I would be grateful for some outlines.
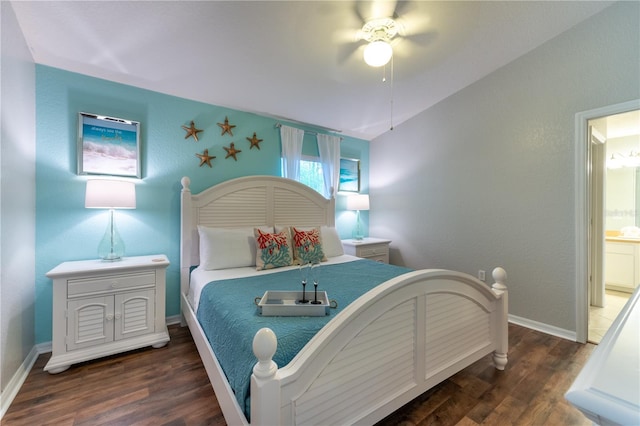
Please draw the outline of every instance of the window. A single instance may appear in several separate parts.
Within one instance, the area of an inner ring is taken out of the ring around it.
[[[300,182],[310,187],[324,195],[324,182],[322,165],[318,157],[313,159],[309,157],[307,158],[303,158],[300,163]]]
[[[310,187],[326,197],[324,189],[324,180],[322,166],[319,157],[303,156],[300,162],[299,181],[300,182]]]

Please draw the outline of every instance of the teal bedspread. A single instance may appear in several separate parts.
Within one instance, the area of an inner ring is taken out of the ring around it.
[[[301,291],[299,270],[292,270],[252,277],[217,281],[207,284],[202,292],[197,312],[197,317],[211,345],[241,408],[249,418],[247,407],[252,369],[257,361],[252,350],[252,344],[255,333],[261,328],[268,327],[274,331],[278,339],[277,350],[273,359],[280,368],[287,365],[314,335],[319,330],[347,305],[372,288],[394,277],[410,271],[409,269],[363,259],[345,263],[320,266],[320,283],[317,289],[326,291],[330,299],[335,299],[338,303],[338,309],[330,309],[330,315],[319,317],[264,317],[260,315],[253,299],[262,296],[266,290]],[[307,291],[313,296],[313,285],[307,285]]]

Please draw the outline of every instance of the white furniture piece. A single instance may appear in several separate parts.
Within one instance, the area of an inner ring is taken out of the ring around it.
[[[347,254],[362,258],[366,258],[384,263],[389,263],[389,245],[392,240],[367,237],[360,240],[350,239],[342,240],[345,254]]]
[[[598,425],[640,425],[640,289],[636,289],[600,343],[595,349],[566,394],[566,399],[579,409],[587,417]]]
[[[75,261],[62,263],[46,274],[53,282],[52,355],[44,369],[53,375],[69,368],[72,364],[147,346],[163,347],[169,340],[165,316],[165,275],[169,262],[165,255],[153,255],[136,257],[126,257],[116,263],[99,260]]]
[[[287,366],[276,366],[272,359],[277,346],[277,338],[271,330],[263,328],[253,338],[253,351],[257,359],[251,379],[251,425],[334,424],[374,424],[427,390],[488,354],[492,354],[497,369],[503,370],[507,362],[508,338],[508,294],[504,281],[507,273],[497,267],[493,275],[497,283],[491,288],[472,276],[455,271],[429,270],[410,272],[380,284],[343,309],[314,336]],[[270,176],[248,176],[224,182],[193,195],[188,177],[182,178],[181,206],[181,307],[185,322],[189,327],[227,423],[236,425],[249,424],[213,351],[189,301],[191,268],[199,263],[198,226],[237,228],[260,225],[335,226],[334,199],[327,200],[314,190],[293,180]]]
[[[607,237],[605,244],[605,286],[609,289],[631,293],[640,283],[640,240],[621,237]]]

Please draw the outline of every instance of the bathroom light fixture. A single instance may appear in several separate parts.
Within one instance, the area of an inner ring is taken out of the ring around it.
[[[124,242],[120,236],[115,225],[114,218],[114,209],[136,209],[136,204],[135,183],[126,181],[99,179],[87,180],[85,199],[85,208],[101,208],[110,210],[110,218],[109,225],[98,247],[98,254],[100,258],[106,261],[116,261],[121,260],[125,250]]]
[[[636,168],[640,167],[640,152],[632,151],[627,155],[617,152],[614,153],[607,159],[606,164],[607,169],[632,168]]]
[[[367,64],[373,67],[378,67],[386,65],[393,55],[393,50],[390,43],[394,36],[398,34],[398,27],[395,21],[390,18],[384,18],[368,21],[363,27],[361,31],[361,37],[370,43],[365,47],[364,54],[364,59]]]
[[[358,241],[362,240],[364,236],[363,235],[360,217],[360,210],[370,210],[369,198],[369,194],[356,194],[348,196],[347,201],[347,210],[356,210],[356,228],[354,236],[354,240]]]

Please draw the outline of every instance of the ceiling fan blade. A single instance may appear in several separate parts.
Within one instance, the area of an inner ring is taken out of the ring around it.
[[[423,33],[428,30],[430,21],[430,17],[426,14],[414,13],[409,12],[395,19],[399,29],[399,34],[404,37],[411,36]]]
[[[353,43],[349,44],[340,45],[337,50],[337,62],[340,66],[346,63],[353,57],[362,56],[360,50],[363,49],[363,45],[358,43]]]
[[[365,9],[366,2],[356,1],[354,1],[354,4],[353,11],[359,21],[361,26],[365,24],[368,18],[368,15],[369,11],[363,9]]]
[[[437,37],[437,32],[433,31],[424,32],[415,34],[407,35],[401,38],[413,44],[418,46],[423,47],[430,45]]]
[[[362,39],[361,33],[360,29],[351,28],[349,29],[340,29],[335,31],[332,36],[332,41],[336,44],[343,44],[356,43]]]
[[[411,57],[421,54],[419,53],[436,40],[437,36],[437,32],[429,32],[412,36],[398,38],[394,39],[392,43],[394,54],[400,57]]]
[[[407,0],[397,0],[393,14],[393,15],[389,16],[395,19],[397,19],[403,16],[408,13],[412,10],[415,9],[415,5],[412,5],[412,2]]]
[[[383,0],[372,1],[371,10],[371,15],[369,19],[392,18],[396,15],[396,9],[398,2],[397,0],[389,0],[391,1]]]
[[[374,0],[372,1],[356,1],[354,5],[354,12],[363,24],[374,19],[391,18],[395,19],[396,17],[400,16],[407,7],[409,2],[401,0]]]

